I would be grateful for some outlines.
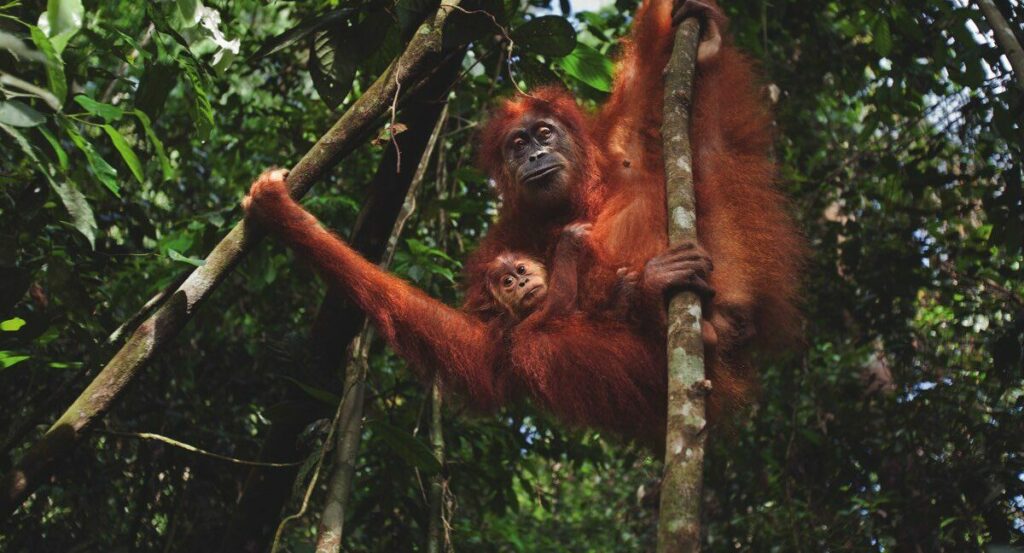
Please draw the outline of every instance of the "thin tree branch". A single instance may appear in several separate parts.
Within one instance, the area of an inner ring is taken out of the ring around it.
[[[344,525],[362,430],[363,404],[365,393],[365,382],[368,366],[368,354],[372,336],[369,326],[364,322],[364,330],[353,344],[351,357],[346,374],[345,386],[353,390],[352,395],[345,399],[339,422],[340,431],[336,442],[333,470],[328,486],[328,494],[319,524],[316,548],[316,553],[336,553],[341,551]],[[388,244],[380,265],[385,268],[390,265],[399,239],[406,223],[415,209],[415,197],[421,185],[446,117],[447,109],[445,105],[438,117],[408,188],[402,209],[394,223]]]
[[[668,311],[668,410],[664,476],[662,481],[657,553],[689,553],[700,551],[702,486],[705,433],[705,397],[709,387],[704,372],[704,355],[701,334],[701,307],[699,299],[692,293],[681,293],[670,299]],[[689,139],[689,119],[700,25],[696,19],[690,18],[683,22],[676,31],[673,53],[666,69],[663,133],[670,243],[696,239],[696,214],[693,187],[692,158]]]
[[[430,485],[427,553],[443,553],[446,533],[443,508],[445,485],[444,470],[432,475]],[[442,396],[439,383],[435,381],[431,388],[431,402],[430,437],[433,454],[439,465],[443,467],[445,459],[445,446],[443,434],[442,409]]]
[[[242,465],[266,467],[279,468],[291,467],[300,465],[303,461],[281,463],[273,462],[256,461],[240,459],[208,451],[186,443],[159,434],[147,432],[127,432],[121,431],[99,430],[100,433],[124,437],[129,437],[147,440],[159,441],[181,449],[220,460]]]
[[[102,417],[146,363],[171,342],[192,317],[200,306],[260,239],[263,233],[248,226],[244,220],[237,224],[213,250],[206,259],[153,315],[139,326],[125,344],[41,439],[32,446],[0,484],[0,516],[10,514],[53,473],[55,465],[79,442],[83,433]],[[315,181],[355,148],[372,130],[386,111],[396,90],[395,72],[399,70],[402,81],[409,84],[422,82],[419,78],[436,68],[442,56],[442,31],[450,10],[442,8],[416,32],[403,53],[312,148],[289,173],[288,182],[292,196],[298,199],[307,193]],[[457,6],[460,0],[446,0],[449,6]]]

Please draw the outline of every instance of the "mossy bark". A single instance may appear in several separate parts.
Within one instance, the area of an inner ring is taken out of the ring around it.
[[[662,553],[696,552],[700,550],[702,480],[706,422],[704,400],[707,388],[701,333],[701,306],[698,296],[688,292],[677,295],[670,300],[668,311],[668,417],[664,476],[662,480],[657,552]],[[689,123],[697,47],[700,30],[699,22],[692,18],[683,22],[676,32],[673,53],[666,69],[663,133],[670,243],[696,239],[696,219],[692,158],[689,136]]]

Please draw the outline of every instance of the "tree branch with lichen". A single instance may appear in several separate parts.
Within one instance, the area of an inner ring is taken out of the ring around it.
[[[701,306],[699,298],[691,292],[683,292],[670,299],[668,310],[668,409],[664,475],[662,480],[657,553],[690,553],[700,550],[704,444],[706,435],[705,398],[710,388],[705,378],[703,345],[701,335]],[[670,244],[696,239],[696,219],[692,158],[689,136],[690,111],[700,26],[698,20],[690,17],[677,28],[672,56],[666,68],[663,125],[664,155]]]

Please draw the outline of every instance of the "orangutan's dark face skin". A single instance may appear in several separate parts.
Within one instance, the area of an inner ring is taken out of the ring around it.
[[[573,142],[562,124],[551,117],[527,114],[507,133],[505,147],[505,160],[511,175],[517,185],[517,192],[528,206],[546,210],[564,208],[570,200],[570,187],[572,168],[575,161]]]
[[[547,272],[544,266],[532,258],[510,254],[504,254],[497,257],[490,265],[487,277],[488,287],[495,300],[516,318],[523,318],[541,304],[547,295]]]

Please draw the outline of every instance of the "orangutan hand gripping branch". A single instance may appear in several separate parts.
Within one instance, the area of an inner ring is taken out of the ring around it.
[[[656,444],[664,430],[666,401],[664,291],[689,288],[704,297],[706,360],[714,389],[709,401],[713,418],[746,402],[756,379],[746,360],[751,345],[777,346],[794,340],[800,319],[795,303],[803,244],[786,212],[786,200],[774,187],[775,169],[767,153],[771,141],[770,118],[754,85],[751,63],[726,40],[726,20],[713,1],[646,0],[637,12],[610,98],[596,115],[584,113],[566,91],[546,87],[508,100],[496,109],[481,133],[480,164],[497,182],[502,201],[498,219],[465,266],[466,302],[461,310],[451,309],[363,259],[287,196],[281,173],[265,173],[253,186],[245,209],[315,266],[329,284],[347,293],[369,316],[383,337],[421,374],[439,374],[446,387],[480,409],[492,409],[523,393],[570,423],[607,429]],[[705,31],[699,50],[691,123],[699,245],[668,245],[660,129],[663,99],[662,71],[670,54],[675,23],[690,14],[703,18]],[[554,275],[546,301],[561,311],[544,315],[541,301],[524,297],[497,301],[487,278],[500,254],[511,252],[559,275],[558,245],[565,226],[577,220],[591,223],[588,252],[575,260],[581,279],[572,283],[572,302],[558,296]],[[528,310],[510,318],[509,305]],[[629,308],[616,310],[626,296]]]

